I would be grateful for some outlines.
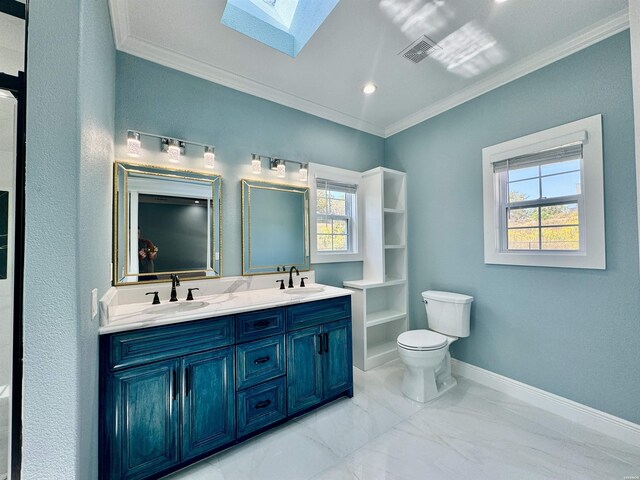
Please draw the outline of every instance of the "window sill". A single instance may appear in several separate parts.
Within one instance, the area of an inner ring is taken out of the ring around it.
[[[363,261],[363,253],[351,253],[353,252],[338,253],[334,252],[330,253],[322,253],[312,252],[311,257],[311,264],[328,263],[353,262],[358,261]]]

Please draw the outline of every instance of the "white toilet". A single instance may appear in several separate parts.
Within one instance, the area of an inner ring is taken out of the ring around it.
[[[469,336],[470,328],[470,307],[474,297],[455,293],[436,291],[424,291],[422,295],[426,308],[429,330],[411,330],[398,335],[397,346],[400,358],[406,367],[403,380],[402,391],[405,396],[415,401],[422,402],[427,402],[438,397],[456,385],[456,380],[451,374],[451,358],[449,352],[449,345],[459,338]]]

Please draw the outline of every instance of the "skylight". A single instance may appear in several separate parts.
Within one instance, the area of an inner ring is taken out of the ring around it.
[[[293,57],[298,54],[331,12],[339,0],[228,0],[220,23]]]

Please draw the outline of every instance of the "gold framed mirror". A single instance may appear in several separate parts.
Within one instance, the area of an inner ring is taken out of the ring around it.
[[[180,274],[183,279],[217,278],[221,276],[221,175],[118,161],[114,166],[113,245],[114,285],[170,281],[170,274]]]
[[[294,266],[300,271],[310,270],[309,229],[309,187],[273,183],[247,179],[241,181],[242,195],[242,253],[243,275],[276,273],[284,267],[288,269]]]

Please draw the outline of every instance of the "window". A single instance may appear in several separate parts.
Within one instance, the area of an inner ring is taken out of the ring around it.
[[[485,236],[485,263],[605,269],[601,115],[592,117],[483,149]]]
[[[358,242],[358,232],[361,231],[358,214],[358,189],[361,177],[360,173],[338,168],[315,164],[309,164],[309,177],[312,184],[311,193],[311,236],[312,240],[311,263],[323,263],[362,260],[362,254]]]
[[[316,236],[318,252],[351,252],[353,248],[353,227],[354,207],[356,199],[357,185],[342,184],[319,178],[316,182],[316,215],[317,231]]]

